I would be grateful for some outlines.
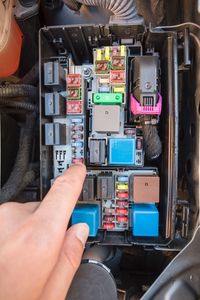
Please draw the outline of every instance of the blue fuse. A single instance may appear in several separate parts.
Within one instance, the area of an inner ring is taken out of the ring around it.
[[[128,176],[118,176],[117,179],[118,182],[128,182]]]
[[[159,234],[159,214],[157,208],[154,204],[133,204],[132,209],[132,213],[133,233],[132,231],[133,235],[134,236],[157,237]]]
[[[91,237],[95,237],[97,234],[97,230],[98,232],[100,221],[99,223],[100,216],[100,212],[99,205],[97,204],[81,204],[76,206],[72,214],[72,224],[83,223],[87,223],[89,227],[89,236]]]

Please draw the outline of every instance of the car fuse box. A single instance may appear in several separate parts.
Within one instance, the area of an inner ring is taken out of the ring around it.
[[[176,38],[173,34],[162,32],[151,32],[142,26],[130,25],[108,25],[104,26],[82,25],[78,26],[46,27],[40,31],[40,67],[41,71],[40,92],[41,164],[41,199],[47,193],[55,179],[63,173],[65,169],[78,162],[84,162],[87,168],[87,174],[77,206],[72,215],[71,223],[86,222],[90,227],[89,242],[116,245],[129,245],[133,244],[158,247],[166,245],[174,239],[176,204],[174,200],[176,193],[177,159],[177,106],[177,102],[175,72],[176,64],[171,55],[165,55],[175,51],[176,43],[170,43]],[[159,153],[151,159],[147,154],[147,150],[156,149],[159,140]],[[173,87],[169,96],[166,84],[166,80]]]

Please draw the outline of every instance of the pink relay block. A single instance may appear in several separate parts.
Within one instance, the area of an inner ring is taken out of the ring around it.
[[[135,115],[159,115],[161,114],[162,104],[162,97],[158,92],[159,98],[158,102],[156,106],[141,106],[140,104],[132,94],[131,95],[130,102],[130,106],[131,112]]]

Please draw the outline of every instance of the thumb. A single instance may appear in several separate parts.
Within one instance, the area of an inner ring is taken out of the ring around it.
[[[71,227],[66,233],[62,250],[57,263],[49,279],[48,280],[41,297],[40,300],[61,300],[65,299],[66,295],[71,284],[73,278],[80,264],[83,252],[87,238],[89,233],[89,229],[87,224],[76,224]]]

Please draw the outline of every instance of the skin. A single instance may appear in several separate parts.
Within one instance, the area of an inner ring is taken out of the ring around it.
[[[69,220],[82,188],[86,173],[85,165],[75,165],[57,179],[54,184],[42,202],[35,202],[23,204],[12,202],[0,205],[0,300],[48,300],[64,300],[76,271],[79,266],[89,231],[87,224],[75,224],[66,231]]]

